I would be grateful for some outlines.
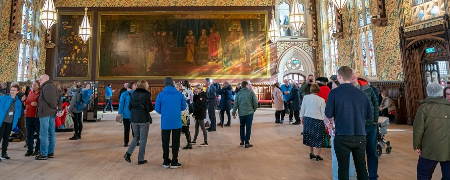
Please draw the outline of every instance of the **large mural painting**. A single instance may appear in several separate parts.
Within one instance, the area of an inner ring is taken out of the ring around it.
[[[100,24],[99,28],[97,72],[99,79],[152,78],[156,79],[168,76],[180,78],[194,79],[207,77],[222,78],[264,78],[269,77],[269,50],[267,37],[267,12],[182,12],[110,13],[103,12],[99,14]]]

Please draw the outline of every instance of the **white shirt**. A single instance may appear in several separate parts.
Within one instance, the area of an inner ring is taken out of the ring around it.
[[[300,113],[300,117],[308,117],[320,120],[324,120],[325,118],[325,108],[326,104],[324,99],[314,94],[311,94],[304,96],[303,101],[301,107]]]

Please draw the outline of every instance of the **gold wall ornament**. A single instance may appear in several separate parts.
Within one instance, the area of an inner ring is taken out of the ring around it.
[[[18,0],[10,0],[12,1],[10,13],[10,22],[8,38],[11,41],[16,40],[20,40],[22,37],[20,30],[21,24],[22,24],[21,19],[22,15],[21,17],[22,2]]]

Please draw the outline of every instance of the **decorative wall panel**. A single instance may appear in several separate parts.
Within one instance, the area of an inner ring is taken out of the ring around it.
[[[388,22],[388,25],[384,27],[373,26],[374,34],[375,56],[377,64],[377,80],[403,80],[403,70],[401,62],[400,46],[399,41],[399,30],[400,24],[404,22],[403,18],[404,18],[405,9],[402,7],[406,4],[402,1],[392,0],[387,0],[386,2]],[[344,23],[344,37],[338,41],[339,57],[338,65],[341,66],[346,65],[355,69],[358,74],[362,74],[362,66],[359,53],[360,49],[358,20],[357,15],[356,8],[352,6],[353,1],[348,3],[348,7],[344,11],[343,15]],[[371,7],[373,13],[376,9],[376,4],[372,2]]]
[[[7,1],[3,1],[3,5],[0,14],[0,24],[2,24],[0,27],[0,81],[15,81],[16,79],[17,70],[18,48],[19,40],[11,41],[8,40],[9,28],[10,13],[11,1]],[[20,29],[17,30],[20,31]]]
[[[57,7],[153,7],[176,6],[273,6],[273,0],[94,0],[59,0],[55,2]]]

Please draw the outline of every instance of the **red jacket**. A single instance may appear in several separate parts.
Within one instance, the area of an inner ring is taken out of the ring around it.
[[[34,118],[37,117],[37,105],[36,103],[36,106],[32,106],[31,104],[32,102],[36,102],[37,103],[38,101],[39,96],[39,92],[35,92],[32,90],[31,90],[28,95],[25,101],[25,117],[30,117]]]
[[[329,87],[325,85],[326,86],[321,86],[320,89],[319,93],[317,95],[321,97],[325,100],[326,103],[328,99],[328,96],[330,92],[331,91]]]

